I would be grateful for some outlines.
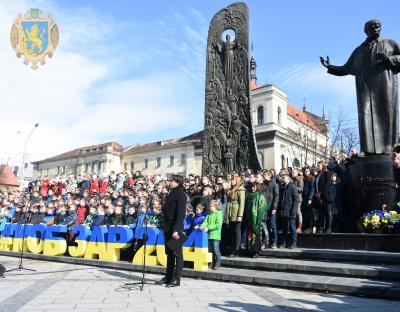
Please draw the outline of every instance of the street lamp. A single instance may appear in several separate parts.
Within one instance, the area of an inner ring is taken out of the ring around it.
[[[34,131],[39,125],[39,123],[36,123],[26,139],[25,138],[20,131],[16,132],[19,134],[23,137],[25,141],[24,145],[24,149],[22,158],[21,175],[20,188],[21,192],[23,190],[24,176],[25,162],[27,151],[27,146],[28,142]]]

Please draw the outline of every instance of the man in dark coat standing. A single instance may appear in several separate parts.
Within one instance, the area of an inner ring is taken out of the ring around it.
[[[380,38],[381,24],[379,20],[370,20],[365,24],[364,28],[367,38],[360,46],[356,48],[345,65],[341,66],[335,66],[330,64],[329,57],[326,59],[320,58],[322,65],[328,69],[328,73],[338,76],[353,75],[356,77],[356,83],[360,140],[361,150],[366,154],[390,154],[393,145],[397,143],[398,137],[398,91],[397,78],[396,74],[400,72],[400,46],[393,40]]]
[[[180,280],[184,262],[183,259],[182,245],[178,250],[171,249],[166,243],[171,239],[179,239],[184,227],[185,210],[187,199],[186,195],[182,188],[183,182],[183,177],[179,175],[173,175],[170,180],[170,186],[171,190],[168,195],[165,206],[163,210],[164,218],[163,228],[165,240],[165,251],[167,255],[167,268],[165,277],[158,282],[160,284],[166,284],[167,287],[173,287],[180,286]]]
[[[331,172],[327,170],[325,163],[323,161],[319,161],[317,165],[318,173],[315,179],[315,186],[316,194],[319,199],[319,226],[319,232],[324,232],[330,234],[332,229],[332,204],[333,200],[331,190]]]
[[[282,186],[280,192],[279,208],[278,209],[283,222],[283,231],[284,241],[286,245],[286,248],[296,248],[297,239],[296,226],[296,218],[299,202],[299,197],[297,188],[292,184],[289,174],[284,174],[282,178]],[[289,235],[287,234],[289,229]]]
[[[266,171],[264,174],[264,183],[266,187],[267,191],[266,195],[268,202],[270,208],[264,218],[264,223],[269,225],[267,227],[270,232],[270,237],[267,232],[265,238],[266,240],[266,244],[269,244],[269,247],[273,249],[277,248],[277,224],[276,219],[277,215],[276,214],[279,202],[279,186],[276,182],[271,171]]]

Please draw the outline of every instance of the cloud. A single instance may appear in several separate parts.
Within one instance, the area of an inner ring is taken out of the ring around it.
[[[324,105],[330,114],[334,115],[343,110],[347,114],[356,115],[356,94],[354,77],[350,76],[341,77],[337,77],[326,73],[326,70],[318,63],[305,63],[303,64],[294,64],[287,67],[281,71],[271,75],[270,80],[288,93],[289,97],[294,96],[298,99],[309,96],[308,95],[324,100],[324,103],[308,103],[313,108],[320,108]]]
[[[0,64],[2,71],[0,78],[0,102],[2,106],[2,121],[0,125],[0,157],[4,162],[9,157],[12,164],[20,164],[24,141],[17,133],[18,129],[26,136],[36,122],[40,123],[28,144],[29,160],[34,161],[82,146],[113,140],[123,140],[127,137],[132,138],[130,143],[141,141],[140,137],[147,134],[173,131],[184,125],[202,124],[203,115],[193,114],[200,110],[198,103],[202,103],[202,96],[188,104],[189,99],[193,98],[193,86],[182,88],[185,83],[185,75],[193,75],[194,70],[186,72],[182,65],[168,67],[165,59],[167,51],[183,64],[192,56],[194,62],[200,62],[201,54],[201,35],[195,30],[187,27],[183,41],[176,40],[175,45],[169,41],[148,42],[147,46],[140,43],[148,39],[147,35],[135,36],[145,24],[135,30],[136,21],[118,21],[109,16],[104,16],[89,8],[65,10],[52,1],[38,1],[37,6],[43,9],[50,8],[60,30],[60,43],[53,57],[35,71],[24,65],[16,56],[10,45],[0,45]],[[0,2],[0,38],[9,38],[9,30],[17,14],[23,13],[34,4],[21,1]],[[121,39],[120,33],[130,34]],[[150,32],[156,31],[149,27]]]

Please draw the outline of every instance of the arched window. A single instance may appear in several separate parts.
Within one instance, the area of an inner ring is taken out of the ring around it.
[[[293,168],[300,168],[301,166],[300,161],[296,158],[295,157],[292,163]]]
[[[281,107],[278,107],[278,124],[281,125],[282,121],[282,115],[281,117],[282,114]]]
[[[264,167],[264,154],[261,152],[259,152],[258,160],[259,160],[260,165],[263,170]]]
[[[130,170],[134,170],[134,163],[135,162],[131,161],[130,166]]]
[[[281,158],[281,168],[285,168],[286,166],[286,160],[284,155],[282,153]]]
[[[263,106],[259,106],[257,110],[257,122],[258,120],[257,124],[260,125],[264,124],[264,108]]]
[[[144,169],[148,169],[148,159],[145,159],[144,162]]]

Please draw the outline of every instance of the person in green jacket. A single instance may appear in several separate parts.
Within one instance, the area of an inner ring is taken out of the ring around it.
[[[220,209],[220,200],[210,200],[209,213],[206,217],[204,221],[201,225],[200,229],[208,232],[209,236],[209,244],[208,242],[210,252],[212,252],[213,256],[213,262],[208,266],[215,270],[219,270],[221,266],[221,262],[220,243],[221,239],[222,219],[222,213]]]
[[[248,196],[246,200],[247,232],[247,250],[251,253],[253,258],[257,258],[261,249],[262,241],[262,224],[264,216],[268,209],[268,205],[267,200],[263,193],[261,192],[259,183],[254,182],[251,186],[251,192]]]

